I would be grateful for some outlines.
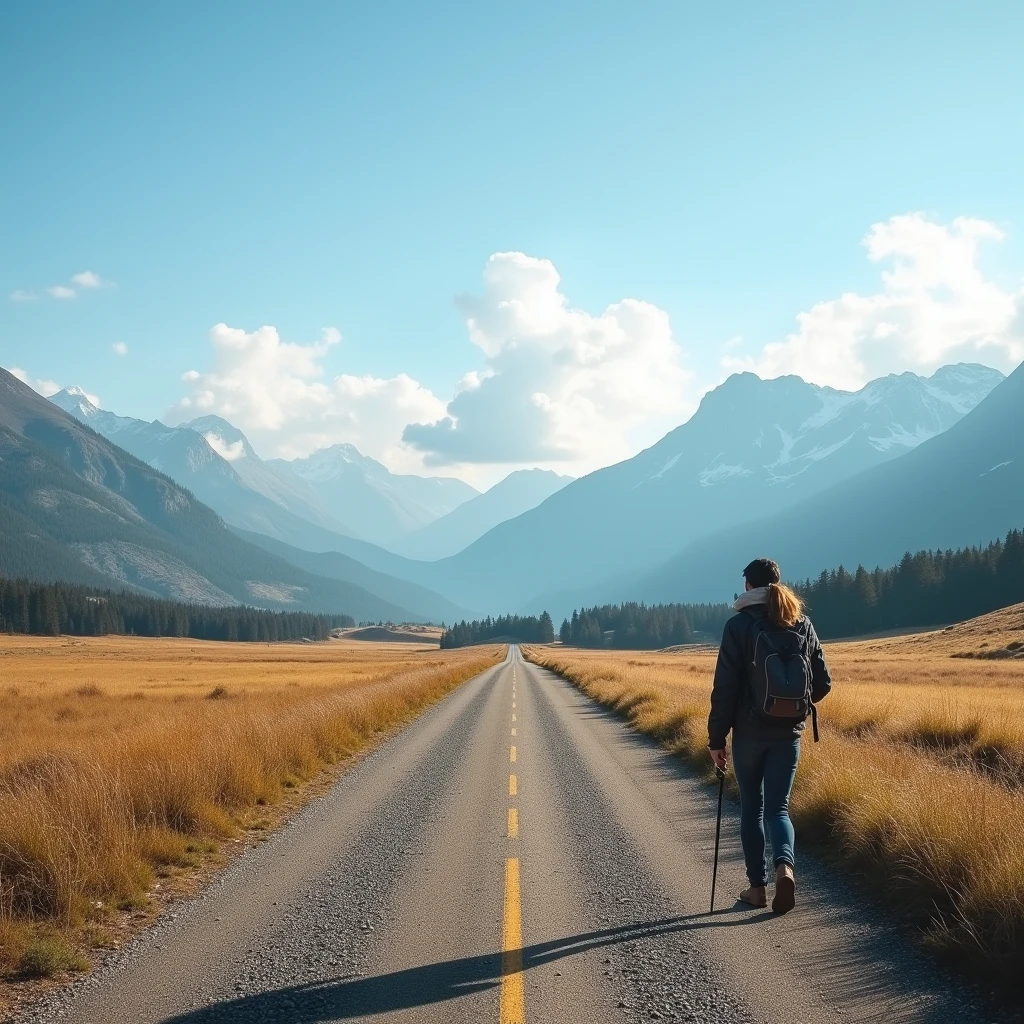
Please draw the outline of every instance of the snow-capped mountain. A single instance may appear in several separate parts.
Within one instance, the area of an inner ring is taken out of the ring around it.
[[[717,599],[732,592],[742,560],[737,551],[768,553],[779,560],[787,579],[815,578],[824,568],[893,565],[909,550],[944,549],[986,544],[1021,526],[1024,503],[1024,366],[1020,367],[948,430],[927,440],[899,459],[887,461],[813,495],[795,505],[700,539],[649,573],[613,583],[617,599],[637,598],[649,601],[683,601]],[[956,386],[946,373],[939,390]],[[970,375],[973,368],[952,368]]]
[[[692,418],[636,457],[576,480],[528,513],[494,528],[460,554],[438,563],[438,584],[470,606],[485,609],[533,607],[533,598],[663,562],[671,554],[712,531],[785,509],[845,478],[909,452],[922,441],[945,431],[975,406],[1004,378],[998,371],[971,363],[941,368],[928,379],[908,372],[874,380],[855,393],[812,385],[793,375],[765,382],[751,373],[736,374],[706,395]]]
[[[479,493],[460,479],[393,474],[379,462],[362,454],[351,444],[338,444],[293,461],[269,460],[266,465],[287,479],[295,479],[306,482],[327,509],[343,509],[346,521],[357,534],[374,543],[388,546],[406,534],[439,518]]]

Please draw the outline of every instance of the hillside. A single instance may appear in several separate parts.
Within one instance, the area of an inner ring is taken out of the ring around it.
[[[423,586],[369,568],[362,563],[338,551],[328,551],[315,553],[296,548],[269,537],[236,529],[236,533],[243,539],[269,552],[300,568],[318,575],[354,584],[391,603],[411,610],[411,618],[416,621],[429,622],[450,622],[470,616],[470,612]],[[360,618],[383,619],[389,616],[361,616]]]
[[[985,397],[1003,377],[996,371],[972,363],[941,368],[929,379],[908,372],[875,380],[855,394],[819,387],[792,376],[764,382],[752,374],[737,374],[706,395],[692,419],[634,458],[593,473],[566,486],[536,508],[493,529],[458,555],[438,562],[429,585],[479,609],[521,608],[528,611],[627,598],[634,594],[590,592],[589,588],[608,578],[659,565],[671,553],[717,530],[740,524],[762,511],[787,509],[868,468],[897,459],[929,437],[940,435]],[[545,594],[571,587],[574,595],[556,604]]]
[[[409,611],[378,599],[361,588],[308,573],[233,535],[214,512],[174,481],[90,429],[0,369],[0,573],[44,581],[59,580],[115,589],[127,588],[155,596],[205,604],[231,605],[244,602],[270,608],[346,613],[358,618],[409,618]]]
[[[702,600],[732,592],[740,586],[740,570],[752,556],[765,554],[777,559],[790,580],[816,576],[824,566],[893,565],[908,550],[953,548],[968,545],[983,545],[1020,525],[1024,516],[1024,369],[1022,365],[970,413],[944,433],[925,442],[896,461],[878,466],[806,499],[788,511],[753,520],[700,540],[655,570],[621,583],[622,597],[653,601]]]
[[[937,630],[868,640],[855,641],[857,650],[873,655],[888,653],[926,657],[960,657],[999,660],[1024,657],[1024,603],[1020,603]],[[834,644],[838,649],[845,649],[845,644]]]

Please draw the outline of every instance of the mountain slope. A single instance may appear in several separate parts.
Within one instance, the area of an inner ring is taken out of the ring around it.
[[[211,415],[192,420],[181,425],[200,433],[210,446],[228,462],[246,486],[300,518],[330,531],[350,535],[354,532],[345,524],[343,512],[332,512],[325,507],[313,488],[296,474],[281,470],[260,459],[243,433],[222,417]]]
[[[251,603],[265,607],[346,612],[358,618],[406,618],[409,614],[353,585],[315,576],[241,540],[227,530],[219,516],[174,481],[85,426],[0,369],[0,572],[45,580],[60,579],[113,588],[127,587],[158,596],[211,604]]]
[[[816,577],[824,567],[895,564],[907,550],[952,548],[987,543],[1024,524],[1024,369],[1022,365],[959,423],[895,461],[876,467],[808,499],[786,512],[752,521],[703,539],[656,569],[620,584],[622,597],[652,601],[717,599],[738,588],[740,571],[751,557],[766,555],[779,560],[787,579]]]
[[[608,577],[652,568],[689,543],[720,528],[752,519],[762,512],[784,509],[865,469],[892,459],[953,425],[1003,378],[997,371],[970,363],[943,368],[927,379],[909,373],[880,378],[854,394],[816,386],[792,376],[764,382],[752,374],[737,374],[706,395],[692,418],[635,458],[595,472],[568,485],[531,511],[497,526],[456,556],[437,562],[429,584],[474,607],[490,611],[528,606],[537,595],[571,586],[579,590]]]
[[[256,490],[237,470],[244,465],[248,476],[259,481],[261,476],[277,479],[254,454],[239,431],[237,444],[252,454],[250,458],[229,461],[210,443],[210,439],[191,427],[169,427],[159,421],[147,422],[97,408],[79,388],[67,388],[51,397],[51,401],[106,438],[181,484],[233,525],[295,543],[305,540],[311,522],[324,529],[327,522],[343,528],[337,520],[319,511],[311,494],[312,505],[295,498],[289,503]],[[222,443],[219,436],[211,433],[215,443]],[[293,507],[309,515],[304,519]],[[280,484],[278,489],[284,493],[287,486]]]
[[[350,444],[338,444],[314,453],[308,457],[291,461],[269,460],[266,464],[285,479],[304,483],[315,492],[323,506],[342,515],[354,534],[375,544],[388,545],[404,535],[446,514],[479,492],[456,478],[423,477],[392,474],[385,466],[362,454]]]
[[[336,551],[316,553],[296,548],[266,536],[235,529],[235,533],[243,539],[268,551],[301,568],[319,575],[352,583],[392,603],[410,610],[408,618],[420,622],[448,623],[475,616],[470,611],[457,605],[425,587],[371,569],[355,559]]]
[[[457,553],[498,524],[531,510],[574,479],[550,471],[534,469],[514,472],[485,492],[463,503],[449,513],[408,535],[392,545],[395,551],[408,557],[432,561]]]

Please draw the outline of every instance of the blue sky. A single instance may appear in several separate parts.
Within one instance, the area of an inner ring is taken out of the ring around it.
[[[426,467],[484,478],[533,462],[580,471],[654,441],[731,368],[802,372],[819,383],[853,387],[864,376],[972,356],[1007,369],[1021,356],[1012,305],[1024,279],[1024,61],[1024,6],[1018,3],[782,4],[611,3],[137,4],[48,5],[6,4],[0,44],[0,139],[0,363],[39,381],[80,384],[122,414],[183,418],[182,397],[237,416],[263,449],[295,455],[316,444],[349,439],[401,468]],[[764,355],[797,330],[797,315],[849,293],[878,298],[906,344],[883,359],[832,355],[828,332]],[[665,314],[672,339],[646,306],[640,329],[619,315],[595,352],[579,354],[585,328],[529,313],[521,323],[494,317],[539,274],[538,295],[556,293],[594,318],[627,297]],[[902,262],[940,305],[963,284],[964,301],[940,313],[963,330],[965,302],[974,348],[914,338],[934,316],[886,299],[881,274]],[[265,341],[237,340],[266,324],[303,350],[267,355]],[[948,243],[954,278],[929,277],[922,263]],[[266,395],[274,374],[296,375],[293,406]],[[873,227],[917,211],[922,217],[877,233],[874,260],[863,242]],[[625,395],[599,377],[644,364]],[[402,421],[433,423],[456,397],[447,426],[402,433]],[[239,333],[218,350],[209,333],[218,323]],[[82,287],[70,279],[87,270],[112,286]],[[509,251],[551,264],[487,262]],[[316,345],[324,328],[340,331],[341,343]],[[242,362],[263,345],[263,368]],[[74,299],[45,294],[53,286],[72,288]],[[558,369],[573,345],[573,374]]]

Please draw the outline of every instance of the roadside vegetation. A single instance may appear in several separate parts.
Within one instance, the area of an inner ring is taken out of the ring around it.
[[[837,686],[822,707],[822,743],[805,742],[791,808],[803,841],[811,842],[819,853],[872,888],[896,911],[920,927],[933,950],[998,986],[1017,985],[1014,969],[1024,962],[1024,658],[970,659],[971,653],[1006,649],[1024,637],[1024,605],[939,633],[825,646]],[[528,658],[561,674],[581,690],[709,775],[706,724],[716,651],[630,653],[553,647],[526,649]]]
[[[224,843],[276,821],[275,805],[297,802],[296,794],[327,767],[344,761],[498,660],[505,648],[495,646],[441,653],[435,647],[338,641],[312,645],[251,645],[129,638],[0,637],[0,977],[9,980],[87,967],[91,950],[116,946],[125,938],[127,916],[145,917],[154,900],[193,884],[199,869],[218,862]]]

